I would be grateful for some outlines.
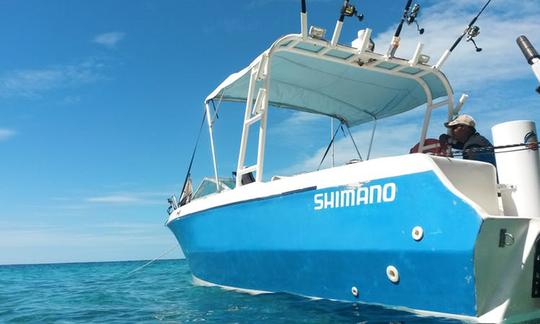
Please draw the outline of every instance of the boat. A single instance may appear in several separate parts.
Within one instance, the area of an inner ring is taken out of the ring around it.
[[[465,96],[456,101],[452,86],[441,69],[449,51],[434,65],[429,64],[421,43],[411,58],[406,59],[374,51],[370,29],[361,30],[352,44],[339,44],[343,16],[359,15],[347,0],[331,40],[325,39],[317,28],[307,29],[307,11],[302,0],[301,33],[282,36],[245,68],[229,76],[205,98],[205,107],[215,174],[206,178],[193,194],[188,176],[180,198],[171,197],[167,225],[176,237],[186,257],[196,284],[211,285],[253,293],[283,292],[301,296],[371,304],[423,314],[489,323],[540,318],[540,176],[535,123],[531,121],[510,121],[492,127],[497,167],[484,162],[434,155],[437,143],[427,137],[432,111],[437,108],[447,109],[450,121],[463,105]],[[319,170],[287,176],[264,175],[265,147],[269,109],[288,109],[333,117],[347,128],[402,114],[418,107],[425,108],[423,125],[418,135],[417,153],[363,160]],[[218,173],[213,136],[211,104],[215,101],[245,103],[245,110],[235,178],[221,177]],[[246,149],[251,141],[258,147],[255,153]],[[258,131],[257,139],[248,136]],[[248,160],[256,162],[246,166]]]

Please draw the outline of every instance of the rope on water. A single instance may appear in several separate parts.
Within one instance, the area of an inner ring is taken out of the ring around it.
[[[129,272],[127,275],[128,276],[132,274],[141,270],[147,266],[158,260],[169,253],[173,251],[177,246],[176,243],[175,245],[165,252],[159,256],[152,260],[137,268]]]

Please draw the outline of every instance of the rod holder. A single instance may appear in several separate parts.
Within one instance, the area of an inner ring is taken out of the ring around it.
[[[440,70],[440,69],[444,63],[445,63],[451,52],[450,50],[446,50],[441,57],[434,67],[435,69]]]
[[[343,22],[342,20],[338,20],[335,27],[331,42],[331,46],[336,46],[337,44],[342,30]]]
[[[424,44],[420,43],[418,43],[415,51],[413,56],[410,61],[409,59],[409,64],[412,66],[417,65],[420,58],[421,54]]]
[[[456,106],[453,110],[454,115],[458,115],[466,101],[468,100],[469,96],[466,94],[462,94]]]
[[[307,20],[307,13],[306,2],[305,0],[301,0],[301,12],[300,16],[301,20],[301,34],[303,39],[306,39],[308,35]]]

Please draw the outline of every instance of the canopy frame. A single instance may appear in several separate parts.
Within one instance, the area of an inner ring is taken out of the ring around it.
[[[236,187],[242,186],[241,180],[243,175],[254,172],[256,182],[261,182],[263,178],[264,158],[266,135],[266,128],[269,105],[296,110],[309,110],[310,107],[299,107],[287,102],[272,101],[270,97],[270,86],[272,58],[279,53],[292,53],[319,60],[341,64],[353,69],[360,69],[413,80],[424,91],[426,108],[424,119],[419,141],[419,152],[424,152],[424,143],[428,129],[433,109],[443,106],[447,106],[449,120],[454,114],[454,107],[453,90],[443,73],[434,67],[420,62],[422,44],[418,44],[416,51],[410,60],[387,56],[370,51],[367,46],[371,30],[367,29],[357,48],[336,44],[323,40],[310,37],[305,38],[300,34],[287,35],[277,40],[271,47],[256,58],[248,67],[237,73],[231,75],[224,81],[206,98],[205,103],[207,110],[209,101],[219,97],[222,101],[239,102],[245,102],[245,113],[236,173]],[[250,166],[245,166],[247,147],[250,127],[259,122],[259,130],[256,163]],[[444,94],[437,97],[447,97],[435,103],[432,92],[427,82],[422,77],[429,74],[433,75],[444,89]],[[249,75],[249,84],[245,96],[232,96],[227,93],[227,89],[235,86],[235,82],[240,82],[243,77]],[[373,123],[386,116],[378,118],[368,111],[364,111]],[[213,153],[214,170],[216,179],[218,178],[215,154]],[[349,127],[349,122],[338,115],[329,115],[341,120]],[[306,50],[306,46],[313,46],[318,51]],[[210,138],[213,145],[211,125],[209,121]],[[340,56],[333,55],[340,52]],[[317,114],[321,111],[312,111]]]

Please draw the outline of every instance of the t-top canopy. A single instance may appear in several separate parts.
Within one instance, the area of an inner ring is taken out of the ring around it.
[[[452,91],[445,76],[439,71],[430,66],[395,58],[389,58],[382,55],[367,51],[362,52],[355,48],[340,45],[333,47],[325,40],[304,39],[299,35],[288,35],[275,42],[272,47],[257,58],[246,69],[231,75],[206,98],[206,102],[214,99],[228,101],[245,102],[248,93],[251,71],[259,66],[267,54],[269,66],[269,104],[274,106],[332,116],[352,126],[402,113],[426,103],[431,104],[435,98],[452,95]],[[258,81],[256,86],[261,88],[262,82]]]

